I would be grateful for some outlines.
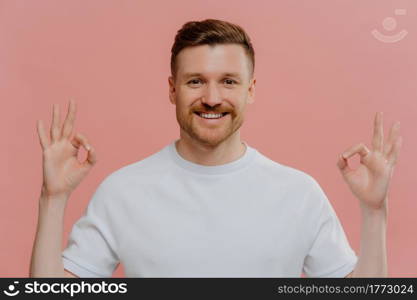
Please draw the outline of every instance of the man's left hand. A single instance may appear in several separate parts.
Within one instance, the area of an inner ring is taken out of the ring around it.
[[[372,149],[370,150],[362,143],[354,146],[348,149],[340,155],[338,160],[337,165],[342,174],[345,181],[353,193],[360,201],[361,207],[372,210],[378,210],[386,208],[387,195],[390,180],[392,176],[394,166],[396,163],[402,142],[402,138],[399,134],[399,129],[400,125],[398,121],[391,127],[387,142],[384,141],[382,113],[376,113],[374,124],[374,128],[372,142]],[[348,159],[356,154],[360,154],[360,163],[359,167],[355,169],[351,169],[348,164]]]

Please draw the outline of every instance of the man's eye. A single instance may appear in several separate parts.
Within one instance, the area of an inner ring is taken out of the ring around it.
[[[225,79],[224,82],[225,83],[228,85],[232,85],[238,83],[234,80],[230,79]],[[201,80],[197,79],[193,79],[189,81],[188,80],[188,84],[192,84],[193,85],[201,83]]]
[[[223,81],[229,85],[232,84],[234,84],[237,82],[235,80],[229,79],[225,79],[225,81]]]
[[[197,79],[192,79],[194,80],[191,80],[187,83],[196,84],[197,84],[201,81]]]

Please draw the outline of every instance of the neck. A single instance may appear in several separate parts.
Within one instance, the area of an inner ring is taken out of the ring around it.
[[[237,132],[221,143],[215,146],[203,144],[196,140],[186,136],[181,131],[181,136],[175,145],[178,153],[185,159],[194,163],[207,166],[212,166],[225,164],[236,160],[243,156],[247,148],[241,140],[239,130]]]

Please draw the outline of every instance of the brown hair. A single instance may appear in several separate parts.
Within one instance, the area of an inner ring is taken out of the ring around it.
[[[183,48],[207,44],[209,45],[222,44],[239,44],[243,46],[251,62],[252,67],[251,74],[253,75],[255,65],[254,50],[249,37],[245,31],[238,25],[230,23],[225,21],[213,19],[207,19],[202,21],[193,21],[185,23],[179,31],[177,32],[174,43],[171,50],[171,74],[175,79],[176,71],[176,57]]]

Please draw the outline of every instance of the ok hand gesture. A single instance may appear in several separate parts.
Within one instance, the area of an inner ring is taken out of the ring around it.
[[[372,144],[372,149],[370,150],[362,143],[354,146],[346,150],[338,159],[337,165],[345,181],[354,195],[359,199],[362,207],[368,209],[373,210],[386,209],[387,195],[390,181],[399,153],[402,142],[402,138],[399,134],[399,129],[400,125],[398,121],[391,127],[387,142],[384,141],[382,113],[377,113],[375,117]],[[359,167],[355,169],[351,169],[348,164],[348,159],[356,154],[360,154],[360,163]]]
[[[50,137],[51,141],[49,141],[41,119],[37,123],[37,128],[41,146],[43,151],[43,177],[42,194],[49,197],[62,196],[69,197],[70,194],[87,174],[91,168],[96,162],[96,155],[94,150],[88,143],[87,139],[82,135],[78,133],[71,139],[76,113],[76,106],[74,101],[70,99],[67,115],[63,125],[61,127],[59,109],[59,105],[53,105],[53,111],[52,124],[50,130]],[[78,152],[81,145],[88,151],[87,159],[81,163],[77,159]]]

